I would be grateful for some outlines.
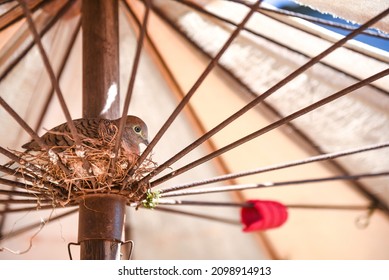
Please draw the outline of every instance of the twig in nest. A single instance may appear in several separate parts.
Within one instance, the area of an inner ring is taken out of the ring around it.
[[[53,205],[64,206],[72,201],[76,201],[78,197],[90,193],[116,193],[125,196],[129,202],[136,202],[140,200],[150,187],[148,183],[138,185],[137,181],[156,168],[156,163],[152,161],[150,157],[139,166],[134,166],[139,156],[136,154],[132,154],[122,148],[119,150],[118,155],[113,154],[114,148],[116,131],[114,126],[112,127],[107,127],[106,135],[99,139],[91,138],[83,138],[82,146],[77,146],[73,145],[68,147],[60,146],[51,147],[49,151],[43,151],[15,152],[23,161],[14,169],[23,174],[32,175],[37,179],[33,182],[33,190],[40,193],[45,198],[50,197],[53,201]],[[40,171],[36,173],[27,167],[33,165]],[[88,168],[85,168],[85,162],[88,162]],[[62,163],[65,169],[58,164]],[[129,176],[131,170],[135,171]]]

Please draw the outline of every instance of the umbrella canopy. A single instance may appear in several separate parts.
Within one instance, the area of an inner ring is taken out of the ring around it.
[[[360,32],[376,33],[374,30],[355,29],[345,38],[310,22],[305,16],[277,9],[263,2],[258,10],[245,1],[152,1],[144,43],[128,113],[139,116],[147,123],[152,140],[186,96],[193,95],[152,151],[152,159],[160,165],[168,167],[151,180],[151,186],[163,190],[174,188],[162,195],[159,208],[152,210],[129,208],[127,229],[136,245],[135,258],[197,258],[364,259],[386,259],[388,255],[385,244],[389,230],[388,215],[388,159],[386,146],[389,139],[388,114],[388,52],[351,39]],[[40,56],[39,49],[34,45],[27,22],[19,18],[23,13],[17,1],[2,1],[0,47],[1,98],[40,135],[66,120]],[[28,1],[35,23],[73,119],[82,117],[82,34],[80,30],[79,1]],[[38,219],[51,219],[71,209],[11,212],[22,207],[14,200],[20,198],[3,193],[2,198],[2,249],[1,258],[67,258],[66,243],[77,241],[77,215],[63,217],[44,226]],[[282,227],[253,234],[242,233],[240,226],[207,221],[165,212],[182,211],[204,215],[213,214],[227,222],[239,219],[239,207],[182,206],[196,202],[243,202],[254,199],[279,201],[288,207],[288,219]],[[119,5],[120,69],[119,93],[124,101],[136,51],[139,28],[146,10],[143,1],[121,1]],[[363,14],[353,5],[339,6],[307,1],[309,5],[359,23],[374,26],[385,32],[388,7],[378,1]],[[30,137],[2,106],[1,147],[17,151]],[[207,132],[211,137],[204,137],[201,146],[191,151],[192,143]],[[19,256],[8,251],[28,248],[31,242],[34,247],[27,253]],[[238,29],[243,29],[230,44],[225,45]],[[253,14],[245,25],[240,24],[252,9]],[[0,190],[11,191],[16,187],[3,184]],[[31,230],[23,234],[17,232],[33,223]],[[215,193],[195,194],[195,190],[215,191]],[[167,208],[161,204],[178,203],[182,205]],[[184,157],[170,160],[184,149]],[[374,36],[387,41],[384,32]],[[235,188],[249,189],[237,192],[226,191]],[[2,165],[10,160],[2,155]],[[362,6],[372,2],[361,1]],[[23,54],[32,45],[31,50]]]

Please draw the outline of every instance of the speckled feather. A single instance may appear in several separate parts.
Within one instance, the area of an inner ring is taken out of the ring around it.
[[[116,130],[111,126],[113,125],[117,128],[119,127],[120,119],[112,120],[93,118],[80,118],[73,121],[82,142],[88,144],[87,138],[92,139],[102,139],[110,141],[114,135]],[[139,145],[142,143],[146,145],[148,144],[148,133],[146,124],[139,118],[135,116],[127,116],[122,138],[122,147],[126,150],[136,154],[140,154]],[[52,147],[56,147],[56,151],[60,151],[67,147],[72,146],[75,144],[71,137],[70,129],[67,123],[63,123],[62,125],[56,126],[40,137],[47,146]],[[21,147],[29,150],[38,151],[42,150],[38,143],[34,140],[32,140]]]

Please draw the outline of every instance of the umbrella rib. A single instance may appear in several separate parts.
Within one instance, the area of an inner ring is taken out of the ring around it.
[[[47,150],[48,152],[49,148],[44,142],[18,114],[17,112],[13,110],[11,106],[1,97],[0,98],[0,104],[18,123],[38,144],[40,146],[42,150]],[[4,148],[0,147],[0,152],[5,155],[11,159],[16,161],[20,163],[21,159],[22,158],[20,158],[4,149]],[[58,162],[57,162],[60,167],[66,174],[70,174],[70,172],[66,166],[59,160]],[[29,167],[33,168],[34,171],[41,171],[40,169],[33,165],[28,163],[26,163]]]
[[[38,206],[30,207],[25,207],[13,209],[0,210],[0,214],[4,214],[20,212],[33,211],[38,211],[42,210],[55,209],[56,207],[56,205],[44,205],[40,206],[36,205]],[[68,207],[72,207],[77,205],[72,205],[68,204],[64,206],[57,205],[58,206],[60,206],[61,208]]]
[[[0,204],[40,204],[38,205],[45,204],[50,204],[52,208],[52,206],[53,200],[49,199],[14,199],[11,198],[7,199],[0,199]],[[5,213],[7,212],[6,210]]]
[[[39,196],[48,198],[52,198],[52,194],[45,192],[54,192],[60,195],[62,195],[62,194],[59,189],[56,188],[56,187],[46,183],[43,183],[44,187],[38,187],[26,183],[22,183],[11,180],[0,178],[0,184],[10,186],[14,188],[20,188],[25,190],[29,192],[35,196]],[[4,191],[2,190],[0,190],[0,191]]]
[[[178,185],[173,187],[161,189],[161,193],[167,193],[173,191],[214,183],[243,177],[258,174],[287,168],[292,167],[299,166],[315,162],[333,159],[354,154],[366,152],[380,149],[389,147],[389,142],[365,146],[354,149],[345,150],[345,151],[324,154],[310,157],[303,159],[264,167],[242,172],[228,174],[215,177],[203,180],[191,182],[186,184]]]
[[[43,173],[44,171],[37,166],[28,162],[24,160],[20,157],[0,146],[0,153],[9,158],[12,162],[16,162],[20,164],[21,165],[23,165],[27,166],[25,167],[34,171],[34,176],[37,176]],[[13,175],[15,175],[10,173],[10,170],[13,170],[4,166],[2,166],[3,171],[4,171],[9,174]],[[19,175],[24,174],[25,173],[14,171],[17,177],[24,177]],[[31,177],[29,173],[26,177],[27,178],[33,178],[32,175]],[[1,101],[1,96],[0,99]]]
[[[41,38],[57,23],[61,16],[63,16],[71,7],[74,4],[75,0],[71,0],[65,4],[58,12],[55,16],[51,18],[47,24],[43,27],[39,34]],[[35,41],[32,41],[32,42],[28,44],[22,52],[8,65],[0,76],[0,81],[2,81],[13,69],[27,54],[32,48],[35,44]]]
[[[82,145],[81,141],[74,123],[67,106],[61,89],[59,84],[59,80],[57,79],[46,52],[44,48],[40,37],[37,31],[30,12],[24,0],[18,0],[22,6],[31,31],[35,42],[38,47],[40,53],[44,64],[47,71],[49,75],[51,83],[57,94],[58,99],[66,119],[76,146],[81,147]],[[91,166],[90,162],[83,158],[82,157],[83,167],[89,175],[93,172]],[[66,175],[70,173],[68,169],[61,162],[62,169],[66,171]],[[95,179],[96,178],[92,177],[92,184],[95,185]]]
[[[15,196],[28,197],[35,198],[41,194],[39,193],[35,193],[30,191],[28,192],[15,191],[11,190],[6,190],[0,189],[0,194],[4,195]]]
[[[389,9],[387,9],[347,35],[316,56],[312,58],[307,62],[293,72],[277,83],[272,87],[239,110],[202,136],[182,150],[144,177],[140,182],[146,181],[155,176],[167,168],[172,164],[200,145],[215,134],[244,114],[281,88],[297,77],[325,57],[340,47],[346,42],[358,34],[371,25],[378,21],[389,13]],[[174,170],[170,175],[171,176],[173,172],[175,176],[179,175]],[[365,83],[366,80],[362,80],[361,83]],[[372,78],[370,76],[367,80]],[[169,176],[169,174],[164,177]]]
[[[383,77],[389,74],[389,68],[380,72],[352,85],[329,96],[321,100],[299,110],[283,118],[248,135],[205,156],[182,167],[152,182],[152,185],[155,186],[189,170],[205,162],[245,143],[259,136],[271,131],[276,128],[297,118],[310,112],[335,100],[370,83]],[[155,175],[152,171],[151,175],[147,175],[146,177]],[[160,166],[168,167],[165,163]],[[169,159],[167,162],[171,163]],[[182,151],[184,151],[188,148],[186,148]],[[181,152],[177,154],[178,156]]]
[[[225,202],[204,201],[183,200],[164,199],[160,199],[159,201],[158,199],[158,205],[185,206],[214,206],[219,207],[217,206],[226,207],[230,207],[249,208],[253,207],[253,204],[248,202],[241,203]]]
[[[7,185],[13,187],[25,189],[26,190],[31,189],[35,186],[29,184],[17,182],[12,180],[8,180],[3,178],[0,178],[0,184],[5,185]]]
[[[47,146],[41,138],[35,132],[23,119],[17,112],[13,110],[11,106],[1,97],[0,98],[0,104],[11,116],[32,138],[36,141],[43,150],[49,150],[48,146]]]
[[[272,182],[260,183],[237,185],[227,186],[223,186],[191,190],[185,190],[167,193],[166,194],[162,193],[159,197],[168,197],[188,195],[194,195],[214,193],[223,192],[234,191],[238,191],[252,189],[257,189],[264,188],[285,186],[292,185],[300,185],[312,183],[319,183],[335,181],[344,180],[357,180],[367,178],[374,178],[384,176],[389,176],[389,171],[384,171],[382,172],[370,173],[366,173],[351,175],[345,175],[319,178],[299,180],[295,180],[276,182]]]
[[[75,141],[76,145],[81,146],[81,141],[76,128],[72,119],[64,98],[62,91],[60,88],[58,79],[57,79],[48,57],[42,43],[41,38],[38,33],[32,18],[31,13],[24,0],[17,0],[23,8],[24,13],[26,17],[31,33],[32,32],[35,43],[37,46],[41,55],[44,65],[49,75],[51,83],[54,88],[56,93],[62,109],[65,116],[73,138]]]
[[[21,5],[17,5],[13,7],[0,17],[0,31],[4,30],[13,24],[17,22],[23,18],[23,12],[20,6]],[[43,7],[51,1],[48,1],[40,0],[40,3],[34,5],[30,5],[30,10],[35,11]],[[6,17],[12,18],[7,21]],[[3,24],[2,21],[6,21]],[[14,15],[11,14],[13,13]]]
[[[142,154],[137,161],[137,165],[141,164],[159,141],[164,134],[176,118],[186,105],[208,75],[217,64],[221,57],[231,44],[232,42],[238,35],[244,26],[253,14],[255,12],[255,8],[258,7],[262,0],[259,0],[252,6],[250,10],[242,21],[238,26],[232,33],[228,39],[223,46],[212,60],[211,60],[206,68],[185,96],[177,106],[166,121]]]
[[[181,206],[207,206],[216,207],[251,208],[255,205],[250,202],[237,203],[229,202],[202,201],[184,200],[162,199],[158,201],[158,205]],[[342,205],[320,204],[285,204],[286,207],[290,209],[295,209],[330,210],[356,210],[356,211],[373,209],[376,206],[356,205]]]
[[[69,41],[66,52],[64,55],[60,64],[58,75],[58,79],[60,80],[62,76],[64,70],[67,64],[68,60],[69,57],[75,45],[76,40],[81,29],[81,20],[80,18]],[[47,112],[48,107],[51,102],[54,95],[54,87],[52,86],[49,93],[40,115],[39,119],[35,128],[35,131],[37,131],[41,125],[45,116]]]
[[[9,175],[11,175],[17,178],[21,178],[27,181],[28,181],[32,182],[36,180],[36,178],[21,172],[7,167],[2,165],[0,165],[0,172],[3,172]],[[0,146],[0,153],[1,153],[7,156],[7,155],[12,156],[14,159],[19,160],[21,159],[15,155],[14,155]]]
[[[111,168],[113,168],[115,164],[117,157],[124,128],[126,122],[126,118],[131,100],[132,95],[140,61],[144,38],[147,31],[147,24],[149,16],[150,6],[150,1],[146,0],[146,7],[144,16],[143,23],[140,29],[140,34],[138,39],[137,46],[133,63],[128,87],[121,119],[119,125],[118,133],[115,144],[114,152],[115,156],[112,161]],[[126,6],[128,5],[126,1],[122,1]]]
[[[157,206],[154,210],[171,213],[194,217],[208,220],[220,222],[228,224],[237,225],[241,225],[240,221],[229,219],[219,217],[208,215],[197,213],[186,211],[179,210],[173,209],[167,207],[163,207]]]

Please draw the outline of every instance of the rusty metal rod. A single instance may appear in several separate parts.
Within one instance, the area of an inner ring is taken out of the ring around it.
[[[21,188],[27,190],[34,188],[32,187],[34,186],[29,184],[17,182],[12,180],[8,180],[3,178],[0,178],[0,184],[5,185],[7,185],[12,187]],[[34,190],[33,191],[34,193]]]
[[[194,217],[208,220],[212,221],[221,222],[226,224],[237,225],[241,225],[240,221],[230,219],[219,217],[208,215],[197,213],[192,212],[184,211],[173,209],[167,207],[163,207],[157,206],[154,210],[171,213]]]
[[[35,198],[40,195],[41,195],[40,193],[28,191],[29,192],[23,192],[19,191],[9,190],[0,189],[0,194],[2,194],[12,196],[17,196],[28,197]],[[14,183],[16,183],[15,181]]]
[[[35,43],[37,46],[43,61],[45,67],[47,71],[50,78],[51,83],[54,88],[56,93],[62,109],[65,116],[73,138],[77,146],[81,146],[81,141],[76,128],[72,119],[69,111],[66,104],[64,97],[60,88],[58,79],[57,79],[48,57],[46,52],[43,46],[40,35],[37,31],[36,27],[32,18],[31,12],[28,7],[24,0],[17,0],[22,7],[31,32],[32,32]]]
[[[260,183],[237,185],[227,186],[223,186],[191,190],[185,190],[161,194],[161,197],[168,197],[188,195],[194,195],[214,193],[220,192],[237,191],[252,189],[257,189],[264,188],[285,186],[294,185],[301,185],[311,183],[319,183],[335,181],[342,180],[357,180],[367,178],[372,178],[385,176],[389,176],[389,171],[385,171],[381,172],[371,173],[366,173],[351,175],[346,175],[336,176],[321,178],[308,179],[300,180],[295,180],[276,182],[272,182]]]
[[[0,104],[11,116],[33,139],[38,143],[42,150],[49,150],[49,148],[38,135],[24,120],[17,112],[13,110],[11,106],[1,97],[0,98]]]
[[[0,199],[0,204],[40,204],[38,205],[45,204],[50,204],[52,207],[53,200],[49,199],[14,199],[10,198],[8,199]],[[7,211],[4,212],[7,213]]]
[[[27,207],[12,209],[0,210],[0,214],[4,214],[20,212],[35,211],[51,209],[54,209],[55,207],[55,205],[41,205],[43,206]],[[74,205],[67,205],[65,206],[60,206],[61,208],[66,207],[70,207]]]
[[[267,172],[292,167],[299,166],[307,164],[336,158],[370,151],[389,147],[389,142],[388,142],[360,147],[355,149],[351,149],[339,152],[330,153],[314,156],[299,160],[278,164],[268,166],[251,170],[219,176],[203,180],[191,182],[186,184],[178,185],[173,187],[161,189],[160,192],[163,193],[167,193],[173,191],[189,188],[197,186],[209,184],[223,181]]]
[[[145,12],[142,25],[141,24],[140,34],[138,39],[137,44],[135,55],[133,62],[132,68],[126,95],[121,119],[119,125],[118,133],[116,139],[114,150],[114,154],[115,156],[110,164],[112,168],[114,167],[116,162],[121,140],[123,134],[124,128],[126,122],[126,118],[131,100],[132,95],[135,83],[136,75],[137,74],[140,61],[144,38],[145,37],[150,8],[150,1],[146,0],[146,5]]]
[[[162,199],[158,201],[158,205],[179,206],[203,206],[208,207],[206,206],[217,207],[229,207],[248,208],[252,208],[254,205],[254,203],[250,202],[237,203],[229,202],[199,201],[187,200]],[[355,210],[359,211],[362,210],[368,210],[372,209],[372,206],[367,205],[342,205],[320,204],[316,205],[312,204],[285,204],[286,207],[290,209],[308,209],[313,210],[311,209],[318,210]]]
[[[0,31],[4,30],[13,24],[19,21],[24,18],[22,7],[21,9],[20,5],[17,5],[5,13],[1,15],[0,20],[0,22],[5,21],[5,22],[0,24]],[[28,3],[30,10],[34,12],[39,9],[44,7],[46,5],[53,1],[54,0],[45,1],[41,0],[38,4],[33,5],[33,2]],[[7,16],[10,20],[5,19]],[[11,14],[13,13],[14,15]]]
[[[333,51],[342,46],[346,42],[358,34],[371,25],[378,21],[389,13],[389,9],[371,19],[349,34],[316,56],[287,76],[264,93],[256,98],[241,109],[229,117],[191,144],[162,164],[142,179],[139,181],[142,183],[149,180],[167,168],[201,144],[235,120],[260,103],[268,97],[303,73]]]
[[[61,62],[60,63],[58,74],[58,80],[60,80],[62,76],[64,70],[66,66],[71,53],[75,45],[76,40],[81,29],[81,19],[80,19],[76,26],[72,35],[66,48],[66,52],[62,58]],[[48,95],[47,96],[46,100],[39,118],[35,127],[35,131],[38,131],[43,121],[44,117],[45,117],[49,106],[54,96],[54,87],[52,86]]]
[[[258,0],[251,8],[251,9],[235,30],[232,33],[221,49],[219,51],[212,60],[211,60],[206,68],[185,96],[177,106],[166,121],[142,154],[139,158],[137,162],[138,165],[144,161],[148,155],[159,141],[176,118],[186,105],[208,75],[218,63],[221,57],[239,34],[242,29],[251,17],[255,11],[255,8],[258,7],[262,0]],[[164,166],[163,169],[164,169],[168,166]]]
[[[65,4],[58,12],[57,14],[52,17],[42,29],[39,33],[39,37],[43,38],[44,36],[58,21],[71,7],[74,4],[75,0],[71,0]],[[33,41],[28,44],[20,54],[16,57],[14,59],[4,70],[1,74],[0,77],[0,81],[7,77],[7,76],[14,68],[27,54],[33,47],[35,45],[35,41]]]
[[[243,144],[276,128],[297,118],[310,112],[335,100],[368,84],[385,76],[389,74],[389,68],[388,68],[366,79],[356,83],[325,98],[299,110],[279,120],[274,122],[269,125],[258,130],[230,144],[223,147],[218,150],[188,164],[152,182],[154,187],[155,186],[189,170],[207,161]]]

